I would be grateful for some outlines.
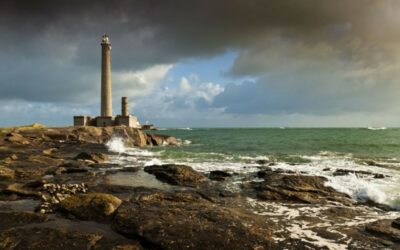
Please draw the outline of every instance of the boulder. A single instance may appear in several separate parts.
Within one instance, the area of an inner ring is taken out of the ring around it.
[[[83,153],[79,153],[76,157],[75,155],[74,160],[87,160],[92,161],[96,163],[100,163],[104,162],[108,160],[108,156],[104,154],[100,153],[93,153],[81,152]]]
[[[112,195],[103,193],[92,193],[88,194],[81,194],[72,196],[65,199],[61,201],[60,206],[62,210],[67,212],[75,216],[80,219],[87,220],[96,220],[100,221],[104,220],[114,213],[114,212],[122,202],[120,199]]]
[[[225,171],[217,170],[213,171],[212,170],[209,174],[209,179],[219,181],[225,181],[227,178],[232,176],[232,174]]]
[[[397,229],[400,229],[400,217],[392,221],[391,226]]]
[[[270,160],[263,159],[259,159],[255,161],[257,164],[262,165],[269,164],[270,162]]]
[[[392,227],[392,220],[387,219],[381,220],[380,220],[373,222],[365,226],[366,231],[378,237],[381,237],[394,242],[399,243],[400,243],[400,231],[398,228]]]
[[[15,176],[15,171],[11,169],[6,167],[0,166],[0,181],[2,181],[13,180]]]
[[[8,133],[6,136],[5,141],[11,142],[12,143],[16,143],[25,145],[29,144],[29,140],[23,136],[21,134],[12,132],[13,133]]]
[[[257,172],[257,177],[261,178],[265,178],[267,175],[271,174],[273,170],[269,167],[268,167],[264,168],[264,169]]]
[[[258,198],[262,200],[269,200],[290,202],[301,203],[322,204],[326,203],[328,200],[335,201],[350,205],[352,202],[351,198],[347,195],[336,191],[333,188],[325,186],[324,184],[327,179],[323,177],[302,175],[290,175],[274,172],[272,172],[264,176],[264,182],[253,182],[252,187],[256,190]]]
[[[194,170],[190,167],[185,165],[167,164],[163,165],[155,165],[144,167],[144,171],[154,175],[160,181],[168,183],[172,185],[183,186],[197,186],[203,183],[207,180],[204,175]]]
[[[146,134],[146,140],[148,145],[155,146],[169,145],[173,145],[178,146],[176,145],[181,145],[181,140],[178,139],[172,136],[155,134]]]
[[[112,224],[113,229],[129,238],[138,239],[142,242],[146,242],[147,246],[152,249],[269,249],[272,245],[268,226],[264,225],[260,219],[254,218],[254,215],[248,215],[232,210],[218,206],[204,199],[198,194],[190,192],[179,192],[171,193],[159,191],[141,195],[131,199],[129,202],[124,202],[118,209],[113,219]]]

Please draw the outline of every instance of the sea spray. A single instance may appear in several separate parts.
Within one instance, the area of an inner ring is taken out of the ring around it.
[[[124,153],[126,150],[124,143],[124,142],[123,138],[119,137],[112,137],[106,144],[107,147],[109,151],[114,152],[120,154]]]
[[[388,198],[384,191],[381,190],[376,184],[364,179],[358,177],[354,174],[348,174],[350,175],[343,176],[329,177],[329,181],[325,185],[330,186],[337,190],[337,191],[345,193],[351,196],[354,200],[366,201],[371,200],[378,203],[383,204],[392,205],[388,203]]]

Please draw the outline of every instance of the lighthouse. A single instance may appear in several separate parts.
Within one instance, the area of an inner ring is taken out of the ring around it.
[[[112,103],[111,80],[111,44],[108,35],[104,34],[102,37],[101,46],[101,112],[100,116],[105,117],[112,117]]]
[[[119,126],[123,126],[139,128],[141,127],[137,120],[135,116],[129,114],[128,97],[121,97],[121,114],[113,117],[112,108],[112,92],[111,69],[111,45],[109,37],[107,34],[103,34],[101,41],[101,91],[100,100],[101,104],[100,111],[100,116],[95,117],[87,116],[74,116],[74,126],[94,126],[98,127]]]

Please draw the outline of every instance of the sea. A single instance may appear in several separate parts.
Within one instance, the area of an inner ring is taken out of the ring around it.
[[[206,173],[213,170],[223,170],[236,173],[242,173],[257,172],[264,163],[273,162],[270,167],[276,169],[288,170],[308,175],[323,176],[327,178],[325,185],[332,187],[351,196],[354,200],[361,201],[371,200],[375,202],[388,205],[395,209],[400,210],[400,128],[370,127],[366,128],[282,128],[185,128],[163,129],[147,132],[158,134],[170,135],[182,139],[182,146],[168,146],[141,148],[124,148],[122,138],[112,138],[107,144],[109,150],[119,153],[118,161],[130,166],[146,166],[156,164],[173,163],[186,164],[199,171]],[[338,169],[370,172],[370,175],[360,175],[356,174],[336,175]],[[376,178],[377,174],[385,178]]]

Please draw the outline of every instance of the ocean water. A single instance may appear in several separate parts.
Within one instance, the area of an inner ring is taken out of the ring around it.
[[[394,128],[254,128],[239,128],[197,129],[183,128],[181,129],[165,129],[149,132],[175,136],[183,140],[183,145],[176,147],[153,147],[145,149],[132,148],[128,149],[121,147],[121,141],[117,138],[109,143],[110,150],[120,153],[124,152],[129,156],[125,158],[126,162],[133,166],[141,166],[165,163],[181,163],[189,165],[199,171],[206,172],[219,169],[239,173],[258,172],[260,165],[256,160],[269,160],[276,163],[270,168],[290,170],[305,174],[324,176],[329,179],[326,184],[350,195],[356,200],[371,200],[388,205],[400,210],[400,129]],[[385,178],[380,179],[370,175],[361,177],[354,174],[334,177],[333,173],[338,169],[347,169],[361,171],[368,171],[375,174],[384,174]]]

